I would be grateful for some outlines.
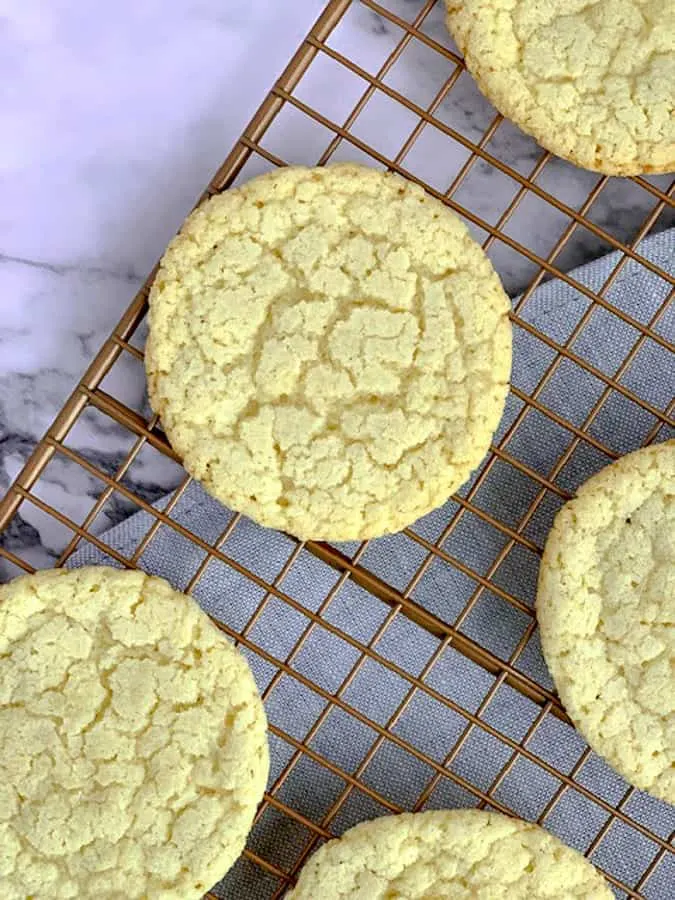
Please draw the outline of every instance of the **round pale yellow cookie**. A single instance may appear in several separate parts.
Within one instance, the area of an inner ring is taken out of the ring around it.
[[[594,750],[608,760],[630,783],[675,804],[675,531],[675,441],[667,441],[627,455],[591,477],[557,515],[545,547],[539,577],[537,609],[544,655],[566,711]]]
[[[675,82],[675,0],[446,0],[448,27],[465,57],[466,65],[487,98],[504,114],[551,152],[591,170],[620,175],[669,171],[675,168],[675,120],[673,116],[673,93]]]
[[[243,657],[226,641],[196,604],[161,579],[99,566],[70,571],[50,570],[0,586],[0,883],[2,900],[190,900],[198,898],[225,874],[242,850],[269,771],[265,714],[251,673]]]
[[[600,873],[581,855],[538,826],[495,813],[473,810],[457,810],[395,815],[364,822],[350,829],[339,839],[328,842],[315,853],[301,871],[297,885],[286,900],[368,900],[372,898],[395,898],[399,900],[432,900],[462,898],[477,900],[557,900],[562,897],[589,900],[612,900],[613,895]]]
[[[164,256],[150,295],[150,334],[146,357],[151,402],[187,469],[217,498],[261,523],[305,538],[343,540],[371,537],[398,530],[439,505],[465,481],[484,456],[501,415],[507,391],[511,356],[509,302],[489,261],[454,214],[415,185],[395,176],[357,165],[344,164],[321,168],[283,168],[208,200],[190,216]]]

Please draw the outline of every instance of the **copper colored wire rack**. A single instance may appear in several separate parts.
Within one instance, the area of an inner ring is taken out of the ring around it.
[[[235,514],[215,542],[187,529],[171,516],[191,481],[186,474],[161,510],[124,483],[128,473],[145,453],[178,461],[154,417],[128,405],[106,388],[115,366],[143,363],[142,336],[152,272],[0,504],[0,532],[31,506],[58,523],[66,535],[58,566],[85,544],[98,549],[125,567],[135,567],[161,529],[172,529],[204,555],[186,588],[194,592],[209,565],[229,566],[260,591],[260,600],[245,625],[216,622],[246,653],[264,662],[270,674],[262,692],[268,704],[271,740],[285,749],[285,764],[273,774],[253,829],[293,831],[295,852],[280,860],[273,840],[247,848],[240,862],[257,897],[282,897],[317,844],[349,825],[348,807],[356,794],[371,804],[373,814],[456,804],[491,808],[526,817],[556,831],[560,810],[574,798],[578,812],[594,823],[593,838],[579,847],[604,873],[619,896],[658,897],[673,884],[673,836],[654,828],[630,786],[612,795],[589,788],[584,770],[598,760],[580,740],[575,759],[561,761],[545,749],[570,722],[550,684],[525,664],[537,635],[531,595],[504,586],[503,567],[527,560],[534,572],[542,544],[530,527],[572,494],[564,474],[577,453],[594,453],[606,463],[622,454],[621,447],[600,439],[595,423],[616,399],[629,403],[644,424],[635,446],[663,438],[673,423],[673,402],[662,407],[635,388],[629,376],[632,363],[647,346],[673,352],[661,323],[672,298],[674,278],[639,253],[640,242],[674,210],[672,187],[659,178],[608,179],[572,168],[540,149],[529,172],[502,159],[498,135],[510,125],[492,110],[479,139],[443,112],[453,91],[468,79],[463,60],[437,27],[441,13],[434,0],[397,6],[373,0],[330,0],[200,199],[274,166],[351,158],[388,168],[422,185],[467,221],[503,275],[509,258],[519,258],[528,273],[511,316],[513,327],[539,343],[548,355],[534,386],[512,385],[513,417],[497,438],[471,487],[454,497],[441,530],[429,535],[412,525],[396,538],[416,548],[418,566],[397,584],[386,581],[370,561],[375,542],[363,542],[351,550],[325,543],[289,541],[288,557],[274,577],[266,577],[237,560],[227,549],[243,520]],[[527,316],[527,303],[536,287],[555,276],[577,290],[587,304],[572,331],[563,340],[535,327]],[[82,469],[100,486],[90,511],[80,522],[41,497],[41,476],[55,458]],[[611,288],[628,264],[644,266],[668,287],[662,302],[648,321],[640,321],[611,302]],[[81,420],[95,414],[129,435],[128,450],[114,471],[104,471],[68,441]],[[115,497],[150,516],[147,532],[129,557],[107,545],[94,527],[106,505]],[[625,327],[631,336],[620,364],[611,370],[588,359],[580,336],[599,309]],[[299,665],[303,650],[320,631],[350,649],[352,662],[337,686],[315,683]],[[561,268],[581,232],[607,251],[619,251],[618,263],[599,290],[591,290]],[[400,724],[420,701],[452,715],[458,724],[441,755],[419,745]],[[598,386],[582,418],[573,422],[548,401],[547,386],[571,365]],[[336,715],[371,735],[367,750],[351,768],[324,754],[319,737],[328,718]],[[272,654],[256,637],[256,626],[271,603],[283,605],[301,617],[302,625],[284,659]],[[334,623],[330,613],[341,592],[355,589],[384,612],[366,641]],[[386,51],[379,60],[356,60],[338,39],[345,20],[355,14],[370,16],[386,34]],[[454,653],[485,678],[482,696],[467,709],[433,673],[446,654]],[[594,214],[605,193],[617,186],[638,196],[645,211],[642,225],[628,237]],[[467,626],[488,598],[519,619],[518,639],[505,652]],[[444,567],[468,584],[459,608],[449,618],[423,602],[421,588],[435,567]],[[480,504],[480,488],[501,468],[511,470],[525,498],[516,521]],[[313,714],[291,734],[276,719],[268,701],[287,678],[314,699]],[[549,427],[566,436],[564,450],[537,468],[520,457],[517,438],[528,417],[537,417],[544,442]],[[386,719],[377,719],[349,693],[366,666],[378,669],[384,691],[390,678],[400,687]],[[287,587],[295,567],[310,557],[334,573],[331,589],[312,606]],[[479,570],[453,551],[453,536],[470,520],[494,538],[495,551]],[[547,791],[535,809],[504,801],[502,789],[515,770],[525,766],[547,782]],[[379,102],[403,113],[410,127],[395,151],[367,127],[370,104]],[[294,774],[303,768],[336,784],[331,804],[318,815],[308,812],[301,794],[292,790]],[[497,219],[472,207],[472,178],[500,178],[512,188]],[[414,150],[431,135],[454,166],[444,186],[429,182]],[[533,227],[525,228],[518,212],[530,202],[555,213],[560,224],[553,244],[541,250]],[[418,667],[392,650],[391,637],[401,623],[428,637],[430,651]],[[406,59],[417,52],[434,59],[433,70],[444,73],[430,98],[414,91],[414,63],[402,79]],[[487,781],[475,778],[463,762],[481,736],[494,748],[494,766]],[[603,845],[620,831],[625,853],[639,856],[639,874],[629,877],[603,853]],[[519,729],[507,728],[491,714],[506,691],[528,710]],[[386,787],[396,768],[422,773],[402,800]],[[284,158],[284,134],[312,134],[304,146],[305,158]],[[317,72],[329,72],[324,101],[308,100],[303,87]],[[9,572],[33,571],[29,562],[0,542],[0,554]],[[551,167],[563,165],[573,191],[566,200],[547,176]],[[329,101],[350,96],[349,111],[336,115]],[[227,879],[207,896],[227,896]]]

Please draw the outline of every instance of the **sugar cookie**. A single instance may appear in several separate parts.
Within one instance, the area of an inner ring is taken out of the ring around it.
[[[469,476],[484,456],[501,415],[507,391],[511,357],[510,304],[488,259],[453,213],[417,186],[393,175],[349,163],[325,168],[283,168],[208,200],[190,217],[165,254],[150,295],[150,334],[146,357],[151,402],[186,467],[214,496],[264,525],[285,530],[303,538],[342,540],[370,537],[398,530],[443,503]]]
[[[554,0],[446,0],[448,28],[464,54],[468,68],[486,97],[504,114],[553,153],[589,169],[620,175],[669,171],[675,168],[675,120],[673,116],[673,90],[675,83],[675,11],[672,0]]]
[[[266,782],[268,767],[265,714],[253,678],[243,657],[224,638],[197,605],[160,578],[102,567],[46,571],[0,586],[0,879],[3,900],[85,900],[142,900],[196,900],[224,875],[241,851]]]
[[[473,898],[477,900],[551,900],[562,897],[589,900],[612,900],[613,894],[599,872],[576,851],[571,849],[540,827],[495,813],[473,810],[456,810],[387,816],[354,826],[340,838],[323,845],[310,859],[301,872],[297,885],[286,900],[359,900],[372,897],[399,898],[403,900],[436,900],[440,898]]]
[[[675,800],[675,691],[672,686],[675,651],[675,441],[668,441],[631,453],[593,475],[557,515],[545,547],[539,577],[537,607],[544,656],[568,714],[596,752],[605,757],[630,783],[674,804]]]

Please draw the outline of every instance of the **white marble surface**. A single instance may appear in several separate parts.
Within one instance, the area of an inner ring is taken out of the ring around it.
[[[0,491],[9,484],[124,308],[319,11],[322,0],[302,0],[281,4],[271,0],[187,0],[181,3],[152,0],[94,4],[79,0],[4,0],[0,7],[0,218]],[[375,74],[402,32],[356,1],[329,43]],[[297,90],[297,96],[341,123],[367,84],[325,57],[313,64]],[[427,107],[450,71],[448,59],[420,42],[413,42],[386,75],[387,84]],[[633,236],[655,198],[627,181],[613,179],[591,210],[592,219],[623,240]],[[333,135],[294,110],[286,110],[266,136],[264,146],[290,162],[316,162]],[[396,155],[418,119],[380,93],[355,123],[353,133],[385,154]],[[400,165],[445,191],[468,154],[431,125]],[[56,459],[41,480],[41,496],[81,522],[100,488],[83,470]],[[62,548],[66,531],[26,503],[5,542],[36,564],[49,563]],[[519,186],[486,164],[478,164],[454,197],[490,223],[495,223]],[[494,114],[465,72],[435,113],[440,120],[477,141]],[[507,227],[511,234],[545,256],[568,221],[536,198],[527,198]],[[80,424],[70,443],[112,472],[128,445],[128,436],[91,415]],[[597,177],[555,160],[545,168],[539,183],[571,205],[578,207]],[[541,151],[507,122],[500,127],[487,149],[527,174]],[[140,461],[128,478],[136,490],[154,500],[177,481],[177,468],[156,457]],[[105,387],[137,408],[143,408],[143,370],[131,363],[117,367]],[[491,251],[507,287],[515,293],[525,285],[535,269],[522,257],[496,243]],[[569,266],[602,252],[607,246],[587,231],[579,230],[559,264]],[[422,9],[422,0],[382,0],[383,5],[410,20]],[[421,28],[449,46],[438,4]],[[129,511],[116,500],[95,523],[100,530]],[[364,158],[343,142],[333,158]],[[253,160],[245,175],[258,171],[260,163]]]

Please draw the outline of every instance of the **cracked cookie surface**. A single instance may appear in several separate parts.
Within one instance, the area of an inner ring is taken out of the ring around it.
[[[531,135],[546,149],[583,167],[610,174],[624,175],[671,171],[675,166],[675,121],[673,115],[673,86],[675,82],[675,2],[665,0],[446,0],[448,28],[464,55],[468,68],[486,97],[506,116]]]
[[[102,567],[50,571],[20,578],[0,588],[0,891],[4,900],[63,900],[91,898],[98,900],[197,900],[228,870],[242,849],[267,777],[268,757],[265,713],[246,661],[193,602],[161,579]]]
[[[599,872],[576,851],[571,849],[540,827],[495,813],[473,810],[454,810],[387,816],[351,827],[341,838],[324,844],[304,866],[295,889],[289,893],[287,900],[315,900],[321,896],[335,900],[356,900],[362,898],[396,898],[400,900],[436,900],[440,898],[476,898],[484,900],[552,900],[559,897],[610,900],[613,895]]]
[[[395,176],[357,165],[341,164],[318,169],[290,168],[270,173],[210,199],[189,217],[165,254],[150,295],[150,334],[146,355],[150,397],[171,442],[187,468],[218,499],[267,526],[285,530],[303,538],[350,540],[396,531],[443,503],[468,477],[486,453],[505,404],[511,360],[510,304],[488,259],[455,215],[417,186]]]
[[[589,744],[633,785],[675,804],[675,694],[672,689],[675,651],[675,441],[668,441],[631,453],[592,476],[557,515],[543,553],[536,604],[544,656],[566,710]]]

